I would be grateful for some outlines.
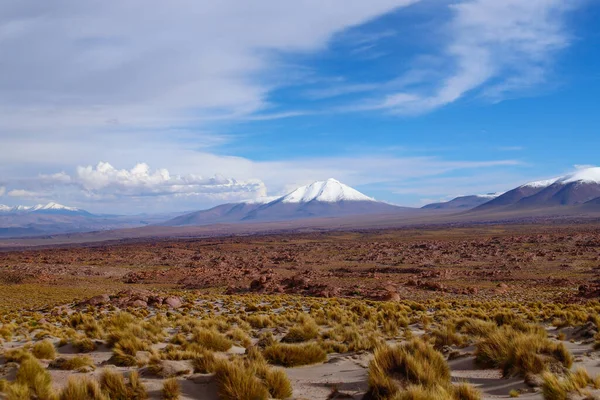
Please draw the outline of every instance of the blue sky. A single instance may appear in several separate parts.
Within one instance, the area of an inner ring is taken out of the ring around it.
[[[0,53],[10,56],[0,66],[0,142],[4,151],[0,163],[0,204],[32,204],[51,200],[100,212],[144,212],[198,209],[229,201],[286,193],[296,186],[334,177],[376,198],[398,204],[415,206],[464,194],[502,191],[532,180],[556,176],[583,165],[596,165],[600,146],[598,99],[600,91],[600,2],[589,0],[566,5],[558,0],[467,0],[450,2],[422,0],[335,1],[257,2],[224,1],[219,4],[185,1],[169,6],[157,1],[120,3],[59,1],[52,4],[17,0],[0,4]]]

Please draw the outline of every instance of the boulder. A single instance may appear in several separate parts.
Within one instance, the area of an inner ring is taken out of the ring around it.
[[[183,301],[179,297],[175,296],[170,296],[165,299],[164,300],[164,304],[165,304],[171,308],[175,309],[179,308],[183,305]]]

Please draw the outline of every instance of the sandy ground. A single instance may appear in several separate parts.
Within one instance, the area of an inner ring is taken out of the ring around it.
[[[373,353],[361,352],[357,353],[333,354],[329,355],[327,361],[321,364],[285,369],[293,387],[293,399],[327,399],[334,388],[351,399],[361,399],[368,388],[368,367]],[[453,382],[469,382],[482,392],[484,400],[489,399],[509,398],[509,391],[514,390],[521,392],[520,399],[543,399],[539,389],[533,389],[525,384],[522,378],[503,378],[500,370],[479,368],[476,364],[474,355],[475,347],[458,349],[463,355],[448,362]],[[577,341],[573,339],[571,328],[566,328],[561,332],[566,334],[567,340],[563,342],[576,359],[572,370],[582,367],[593,377],[600,374],[600,353],[593,350],[592,344],[587,341]],[[91,357],[96,367],[94,371],[82,373],[49,369],[54,385],[57,390],[64,386],[70,376],[79,375],[99,377],[104,367],[111,368],[127,376],[132,368],[106,365],[112,354],[110,349],[105,345],[100,343],[96,351],[86,354]],[[182,399],[218,399],[216,386],[212,375],[190,374],[178,378],[182,393]],[[142,368],[141,377],[151,399],[160,399],[163,379],[145,375]],[[0,358],[0,379],[14,380],[16,371],[15,364],[6,363],[4,359]],[[58,356],[67,358],[74,357],[77,353],[71,344],[57,348]],[[22,347],[26,342],[22,337],[16,340],[2,343],[3,348],[8,349]],[[234,346],[225,353],[218,353],[222,357],[244,353],[246,348]],[[410,327],[416,337],[424,332],[414,325]],[[559,332],[549,327],[549,332],[552,337]],[[47,367],[50,361],[41,361]],[[157,348],[164,347],[165,343],[160,343]],[[600,392],[591,391],[597,396]]]

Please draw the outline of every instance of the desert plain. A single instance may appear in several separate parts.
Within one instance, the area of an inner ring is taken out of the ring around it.
[[[11,399],[345,399],[488,399],[516,397],[530,399],[591,399],[600,397],[600,228],[595,224],[533,224],[440,226],[195,238],[170,238],[4,249],[0,253],[0,398]]]

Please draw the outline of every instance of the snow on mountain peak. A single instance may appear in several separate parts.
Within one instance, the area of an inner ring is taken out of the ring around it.
[[[526,184],[521,186],[521,187],[542,188],[549,186],[556,182],[559,178],[554,178],[552,179],[542,180],[538,181],[530,182]]]
[[[78,211],[78,209],[77,208],[65,206],[54,202],[50,202],[45,205],[38,205],[32,208],[32,211],[43,210],[57,210],[74,211]]]
[[[551,179],[532,182],[526,184],[520,187],[525,187],[542,188],[547,187],[556,183],[563,184],[567,184],[575,182],[590,183],[595,183],[600,184],[600,167],[592,167],[590,168],[583,168],[578,170],[573,173],[569,174],[559,177]]]
[[[82,210],[74,207],[70,207],[59,204],[55,202],[50,202],[46,204],[40,204],[33,206],[29,206],[19,205],[12,207],[4,205],[0,205],[0,212],[10,212],[14,213],[19,212],[52,211],[62,211],[77,212]]]
[[[328,202],[330,203],[342,201],[375,201],[375,199],[371,198],[348,186],[332,178],[325,181],[320,181],[301,187],[282,197],[280,201],[284,203],[306,203],[312,201]]]
[[[597,183],[600,183],[600,167],[592,167],[588,168],[580,169],[573,173],[560,178],[556,181],[558,182],[566,184],[574,182]]]

